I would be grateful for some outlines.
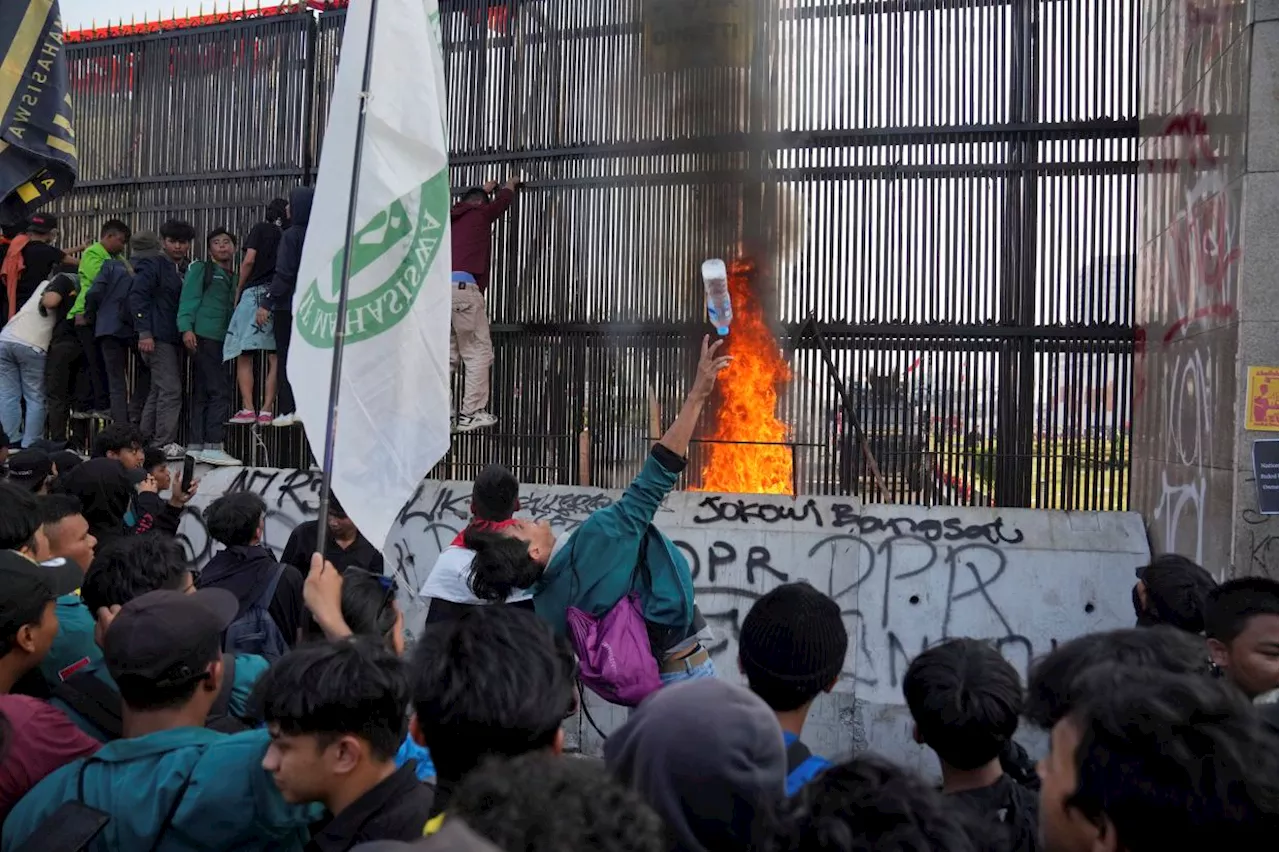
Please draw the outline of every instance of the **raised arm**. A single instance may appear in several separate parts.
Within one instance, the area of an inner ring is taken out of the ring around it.
[[[659,440],[659,444],[681,457],[687,456],[689,444],[704,406],[712,391],[719,373],[731,363],[732,357],[717,354],[725,341],[718,339],[712,343],[705,335],[701,345],[701,353],[694,381],[686,399],[674,421]]]

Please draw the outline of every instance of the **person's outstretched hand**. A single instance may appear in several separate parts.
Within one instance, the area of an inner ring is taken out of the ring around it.
[[[351,632],[343,617],[341,609],[342,585],[342,576],[331,562],[326,561],[320,553],[314,553],[311,559],[310,568],[303,587],[304,603],[329,640],[349,636]]]
[[[733,360],[731,356],[719,355],[719,351],[725,342],[720,338],[711,343],[709,335],[703,337],[700,357],[694,381],[690,391],[690,397],[697,397],[705,400],[713,390],[719,373],[729,366]]]
[[[182,508],[193,499],[197,492],[199,485],[199,480],[193,480],[186,489],[185,492],[178,488],[176,484],[172,489],[172,493],[168,501],[170,505],[176,508]]]
[[[498,180],[488,180],[483,184],[483,188],[486,193],[491,194],[496,190],[499,185]]]

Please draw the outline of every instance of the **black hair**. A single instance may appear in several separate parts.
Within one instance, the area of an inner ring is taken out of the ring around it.
[[[173,537],[158,535],[140,535],[118,539],[97,553],[86,575],[80,597],[91,613],[96,612],[99,608],[125,604],[136,597],[154,590],[182,590],[190,571],[180,544]]]
[[[169,219],[162,224],[159,230],[160,237],[173,241],[190,242],[194,239],[195,232],[191,224],[183,220]]]
[[[206,247],[216,238],[220,236],[225,236],[229,237],[234,245],[238,244],[237,237],[224,226],[217,226],[208,232],[205,242]]]
[[[288,212],[288,202],[282,198],[274,198],[266,205],[265,220],[274,224],[279,225],[283,224],[287,218]]]
[[[1068,716],[1081,735],[1074,752],[1077,786],[1065,803],[1099,826],[1104,818],[1115,828],[1117,848],[1138,852],[1175,849],[1269,849],[1280,827],[1277,816],[1277,739],[1274,731],[1261,723],[1252,704],[1220,682],[1132,666],[1114,665],[1094,669],[1080,680],[1079,693],[1090,696]]]
[[[1275,580],[1264,577],[1250,576],[1227,581],[1213,590],[1208,596],[1205,613],[1205,630],[1207,638],[1215,639],[1228,645],[1243,632],[1251,618],[1261,615],[1277,615],[1280,587]]]
[[[551,747],[574,700],[574,684],[566,675],[563,659],[551,627],[532,613],[508,605],[471,607],[456,620],[427,625],[416,646],[413,663],[413,703],[419,728],[441,779],[456,782],[490,756],[512,756]]]
[[[47,527],[56,524],[69,517],[82,514],[82,505],[79,499],[74,496],[63,494],[52,494],[39,498],[40,522]]]
[[[353,634],[384,640],[394,627],[398,610],[392,605],[395,600],[395,586],[386,586],[383,577],[355,567],[344,570],[342,579],[341,608],[343,619]]]
[[[1146,588],[1147,606],[1142,610],[1135,586],[1133,593],[1139,626],[1153,626],[1157,624],[1166,624],[1191,633],[1202,633],[1204,629],[1204,607],[1207,596],[1217,584],[1206,570],[1192,560],[1177,554],[1164,554],[1156,557],[1147,565],[1138,568],[1136,573]]]
[[[45,611],[49,604],[57,599],[50,591],[44,598],[30,600],[24,608],[18,608],[11,605],[4,622],[4,629],[0,636],[0,658],[6,656],[17,646],[16,637],[23,626],[37,626],[42,622]]]
[[[331,492],[327,510],[328,514],[341,519],[349,518],[349,516],[336,496]]]
[[[126,423],[112,423],[98,432],[93,441],[93,448],[92,452],[94,457],[106,457],[108,452],[118,452],[128,449],[139,449],[145,446],[145,439],[140,431]]]
[[[531,558],[528,551],[528,543],[521,539],[499,533],[481,531],[469,527],[463,531],[463,545],[475,553],[471,566],[470,587],[473,593],[482,600],[497,602],[505,601],[513,592],[531,587],[541,575],[545,567]]]
[[[461,199],[463,203],[478,202],[487,202],[489,199],[489,195],[482,187],[473,187],[466,190],[463,194]]]
[[[1017,728],[1022,702],[1022,686],[1017,672],[992,645],[979,640],[963,638],[952,640],[924,651],[912,661],[903,679],[904,697],[922,739],[948,765],[962,771],[977,769],[997,758]]]
[[[382,761],[393,760],[404,739],[407,726],[405,711],[410,695],[407,672],[400,659],[377,643],[359,639],[334,642],[311,643],[291,651],[274,663],[256,684],[250,704],[267,724],[276,726],[286,735],[317,735],[323,747],[348,733],[369,742],[373,756]]]
[[[217,541],[228,547],[250,545],[255,537],[266,513],[266,503],[257,493],[246,491],[239,491],[217,497],[203,512],[209,534]]]
[[[7,550],[33,549],[35,536],[42,524],[41,508],[38,498],[32,493],[9,482],[0,481],[0,549]]]
[[[501,849],[516,849],[534,852],[659,852],[670,848],[662,821],[637,794],[620,784],[595,762],[561,758],[538,752],[507,760],[493,759],[467,777],[449,801],[449,816],[463,820],[469,828]]]
[[[188,703],[195,694],[201,683],[208,678],[207,669],[202,675],[170,684],[157,684],[154,679],[132,674],[113,675],[124,704],[136,711],[152,711],[178,708]],[[210,635],[202,639],[196,651],[198,659],[211,663],[220,660],[222,654],[221,635]]]
[[[163,466],[167,467],[167,455],[163,449],[158,447],[147,447],[144,451],[144,456],[143,469],[149,473],[153,471],[158,467]]]
[[[104,238],[113,233],[121,234],[127,240],[131,238],[132,234],[131,230],[127,224],[121,220],[117,219],[108,219],[102,226],[100,230],[100,239]]]
[[[1076,683],[1087,670],[1102,664],[1117,663],[1161,670],[1182,675],[1208,676],[1210,672],[1208,653],[1204,641],[1191,634],[1168,625],[1150,628],[1132,628],[1085,635],[1069,641],[1036,661],[1029,672],[1024,716],[1042,729],[1050,729],[1085,696],[1076,691]]]
[[[763,830],[765,841],[756,847],[773,852],[820,849],[830,852],[869,852],[888,849],[901,852],[970,852],[986,845],[977,841],[983,830],[962,806],[949,800],[918,777],[880,757],[865,753],[828,769],[781,804],[770,828]]]
[[[481,470],[474,481],[472,495],[472,512],[477,518],[488,521],[497,522],[509,520],[517,509],[519,498],[519,483],[508,469],[499,464],[489,464]]]

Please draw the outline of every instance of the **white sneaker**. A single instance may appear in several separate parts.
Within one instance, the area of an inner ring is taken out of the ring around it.
[[[165,454],[167,460],[182,460],[186,454],[186,448],[175,442],[165,445],[162,449]]]
[[[196,461],[216,466],[238,466],[242,464],[240,460],[231,456],[220,448],[207,448],[196,455]]]
[[[463,433],[494,426],[499,420],[494,415],[486,411],[482,411],[469,415],[461,415],[456,426],[456,432]]]
[[[270,425],[274,427],[287,427],[295,425],[301,422],[300,419],[296,413],[287,413],[279,416],[272,420]]]

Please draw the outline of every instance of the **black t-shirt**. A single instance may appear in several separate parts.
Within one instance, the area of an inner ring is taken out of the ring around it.
[[[281,632],[287,644],[292,647],[298,642],[299,630],[302,625],[305,609],[303,598],[303,576],[294,566],[286,564],[282,573],[273,598],[268,607],[268,613]]]
[[[24,268],[17,281],[15,311],[21,308],[44,280],[48,279],[62,261],[64,251],[48,243],[32,241],[22,248]]]
[[[74,321],[67,318],[67,313],[73,306],[78,292],[79,280],[77,275],[73,273],[57,274],[51,281],[45,293],[57,293],[62,297],[61,302],[54,308],[46,310],[55,317],[55,323],[52,330],[51,343],[62,340],[76,340]]]
[[[256,252],[254,263],[246,287],[269,283],[274,274],[277,252],[282,235],[281,229],[273,223],[263,221],[257,224],[252,228],[244,244],[245,252],[253,248]]]
[[[1037,794],[1020,785],[1007,775],[1002,775],[997,782],[987,787],[949,794],[948,799],[962,803],[973,815],[991,825],[996,826],[996,833],[992,839],[991,848],[1014,852],[1039,852],[1038,836],[1039,802]]]
[[[380,576],[386,572],[383,556],[363,535],[357,534],[356,539],[349,548],[343,549],[331,535],[326,536],[325,558],[342,574],[349,567],[356,567]],[[304,574],[310,570],[310,559],[315,550],[317,521],[307,521],[295,528],[284,550],[281,561],[294,566]]]

